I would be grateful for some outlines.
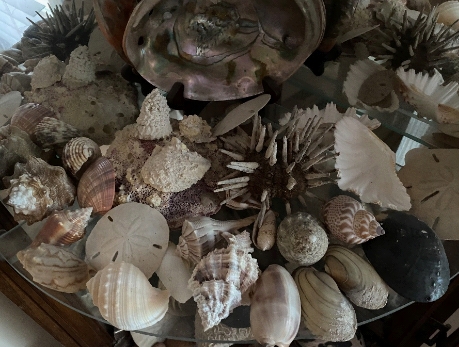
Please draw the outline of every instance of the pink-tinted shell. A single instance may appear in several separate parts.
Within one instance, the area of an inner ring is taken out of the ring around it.
[[[93,212],[103,214],[112,208],[115,192],[115,172],[112,164],[106,157],[98,157],[83,174],[78,185],[77,192],[78,202],[81,207],[93,207]]]
[[[35,127],[46,117],[57,118],[54,112],[43,106],[39,104],[33,103],[28,103],[19,107],[14,113],[11,119],[11,125],[15,126],[21,129],[30,135],[34,134]]]
[[[80,178],[86,168],[96,159],[102,155],[99,146],[92,140],[86,137],[78,137],[70,140],[64,147],[62,154],[62,161],[64,168],[68,170],[75,178]]]

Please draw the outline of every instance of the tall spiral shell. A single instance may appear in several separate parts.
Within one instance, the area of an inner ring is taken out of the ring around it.
[[[102,155],[99,146],[92,140],[88,138],[84,137],[79,137],[71,139],[64,147],[62,154],[62,159],[63,165],[75,178],[80,178],[83,173],[85,168],[89,166],[93,161]]]
[[[384,231],[371,213],[365,210],[362,204],[356,200],[346,195],[340,195],[333,198],[325,204],[322,211],[325,224],[332,235],[341,241],[350,244],[359,244],[384,234]]]
[[[151,286],[146,277],[138,268],[131,264],[123,262],[118,263],[112,263],[107,266],[87,282],[87,287],[90,293],[94,303],[99,309],[102,316],[111,324],[120,329],[127,330],[136,330],[145,328],[155,324],[161,320],[167,312],[169,299],[169,292],[160,290]]]

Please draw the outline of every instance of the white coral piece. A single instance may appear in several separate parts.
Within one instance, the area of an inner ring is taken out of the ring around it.
[[[148,95],[143,102],[137,122],[137,138],[144,140],[153,140],[163,138],[168,136],[172,133],[172,128],[170,123],[169,116],[170,108],[168,107],[166,98],[159,89],[155,89]]]
[[[205,120],[200,117],[196,115],[191,115],[189,116],[184,116],[183,120],[179,124],[180,134],[189,140],[193,142],[200,143],[210,142],[216,139],[211,133],[211,128]]]
[[[191,152],[180,140],[175,137],[163,147],[157,146],[140,171],[144,182],[153,186],[154,188],[163,192],[179,192],[189,188],[200,180],[209,169],[211,165],[210,161],[195,152]]]
[[[95,72],[96,70],[96,64],[92,60],[87,46],[80,46],[71,52],[69,63],[62,78],[62,82],[70,89],[74,89],[88,85],[92,83],[96,80]]]
[[[34,69],[31,82],[32,91],[39,88],[45,88],[51,86],[57,82],[61,81],[65,71],[66,67],[65,63],[61,61],[54,55],[51,55],[42,59],[41,59]]]

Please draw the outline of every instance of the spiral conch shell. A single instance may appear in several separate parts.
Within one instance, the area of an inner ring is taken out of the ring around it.
[[[382,308],[386,305],[388,296],[388,288],[384,282],[373,267],[362,258],[347,248],[337,245],[330,245],[325,256],[325,271],[334,279],[338,286],[353,303],[358,306],[369,309],[378,309]]]
[[[264,271],[257,281],[251,294],[250,322],[253,334],[258,342],[265,346],[272,346],[287,347],[294,339],[299,329],[301,318],[301,311],[300,296],[296,285],[292,277],[285,268],[275,264],[272,264]]]
[[[87,282],[87,287],[92,297],[94,304],[98,307],[103,318],[116,327],[123,330],[136,330],[145,328],[155,324],[161,320],[167,312],[169,299],[169,292],[160,290],[151,286],[146,277],[138,268],[131,264],[123,262],[118,263],[112,263],[108,265]]]
[[[359,244],[384,234],[384,231],[373,215],[364,209],[363,205],[358,201],[349,196],[344,195],[340,195],[333,198],[324,205],[323,210],[324,221],[331,234],[341,241],[350,244]]]
[[[357,327],[357,322],[355,312],[349,301],[343,296],[334,280],[327,274],[311,268],[302,267],[296,270],[293,277],[298,288],[300,294],[303,323],[314,335],[323,340],[336,342],[341,341],[348,341],[354,337]]]

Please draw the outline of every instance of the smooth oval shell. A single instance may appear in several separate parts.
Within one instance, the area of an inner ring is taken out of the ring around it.
[[[443,245],[433,230],[429,228],[426,224],[415,217],[401,212],[393,212],[380,223],[386,232],[386,234],[363,244],[365,255],[381,277],[394,291],[408,299],[420,302],[429,302],[437,300],[446,292],[450,281],[449,265]]]
[[[93,207],[93,213],[102,213],[102,214],[111,209],[115,194],[115,172],[112,164],[106,157],[100,157],[95,160],[83,174],[78,184],[77,191],[78,202],[81,207]]]
[[[145,328],[155,324],[161,320],[167,312],[169,299],[169,292],[160,290],[151,286],[144,274],[138,268],[131,264],[123,262],[118,263],[112,263],[99,272],[87,282],[87,287],[95,305],[99,308],[101,314],[109,323],[122,330],[136,330]]]
[[[62,159],[63,167],[67,169],[74,177],[79,178],[83,173],[86,168],[96,159],[102,155],[99,147],[96,142],[88,138],[84,137],[78,137],[70,140],[64,147],[62,153]]]
[[[33,103],[28,103],[19,107],[14,113],[11,119],[11,125],[15,126],[21,129],[26,132],[29,136],[33,134],[36,126],[46,117],[57,118],[54,112],[43,106],[39,104]]]
[[[312,268],[305,268],[303,267],[296,270],[293,276],[299,290],[301,302],[302,320],[305,325],[314,335],[323,340],[336,342],[339,341],[349,341],[354,335],[357,328],[357,322],[355,312],[349,301],[343,296],[334,280],[327,274],[316,270]]]
[[[369,263],[352,251],[344,247],[337,245],[330,245],[324,257],[325,263],[325,271],[334,279],[338,286],[355,305],[369,309],[378,309],[382,308],[386,305],[389,293],[386,285],[373,267]]]
[[[304,212],[299,212],[289,215],[280,223],[277,234],[277,243],[280,253],[289,261],[301,265],[307,266],[313,264],[322,258],[326,251],[328,246],[328,239],[325,231],[320,224],[319,221],[312,216]]]
[[[269,346],[275,346],[288,347],[295,337],[299,329],[301,318],[301,309],[300,296],[296,285],[292,277],[284,267],[275,264],[272,264],[264,271],[257,281],[251,296],[250,317],[250,324],[254,335],[258,343]]]

